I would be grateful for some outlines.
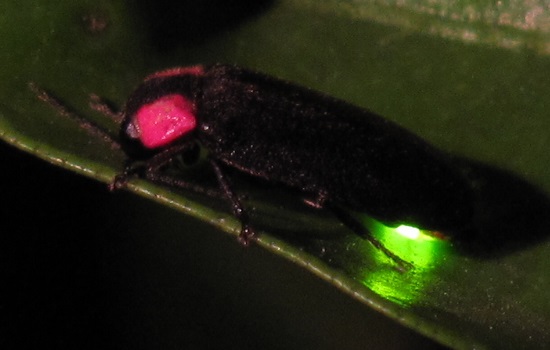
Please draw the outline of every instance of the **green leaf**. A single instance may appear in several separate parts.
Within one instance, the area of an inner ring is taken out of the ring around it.
[[[94,92],[120,105],[145,74],[168,67],[217,62],[236,63],[308,86],[367,108],[402,125],[449,152],[464,158],[464,166],[480,178],[478,186],[484,197],[477,202],[486,233],[480,241],[499,253],[489,257],[464,253],[446,241],[411,241],[379,228],[375,230],[388,247],[416,266],[411,272],[400,273],[368,243],[347,233],[336,221],[302,208],[283,210],[271,191],[252,187],[249,204],[255,208],[255,219],[264,230],[257,245],[308,270],[362,303],[447,346],[462,348],[543,348],[549,345],[550,300],[545,291],[550,285],[548,274],[548,215],[550,123],[545,106],[550,87],[546,74],[550,67],[550,16],[543,5],[521,1],[495,2],[380,1],[290,0],[243,5],[212,1],[197,4],[188,0],[159,5],[105,1],[58,1],[54,4],[5,4],[0,19],[2,30],[0,138],[45,160],[107,183],[122,169],[124,157],[101,140],[93,138],[35,98],[27,85],[32,81],[58,96],[82,116],[101,123],[102,118],[87,108],[88,93]],[[128,189],[192,216],[236,236],[240,227],[221,203],[134,180]],[[161,227],[163,215],[152,211],[146,215]],[[531,235],[537,240],[524,245],[524,238]],[[367,324],[353,326],[356,330],[372,328]]]

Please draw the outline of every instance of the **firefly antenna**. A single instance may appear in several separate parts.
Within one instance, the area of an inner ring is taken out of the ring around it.
[[[78,125],[92,135],[100,138],[110,144],[113,149],[121,149],[120,142],[107,131],[95,123],[86,119],[71,111],[58,99],[37,85],[33,81],[28,84],[30,90],[36,95],[38,99],[49,105],[60,114],[78,123]],[[111,113],[107,112],[106,105],[101,104],[106,107],[100,108],[93,108],[105,114],[111,116],[116,113],[109,109]],[[92,97],[92,103],[100,103]]]

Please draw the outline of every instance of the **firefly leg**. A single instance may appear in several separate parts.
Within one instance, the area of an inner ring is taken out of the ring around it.
[[[167,175],[162,173],[161,168],[167,165],[173,160],[175,156],[184,152],[192,148],[195,144],[191,142],[174,146],[154,156],[145,163],[136,165],[132,164],[127,167],[124,172],[116,176],[110,186],[110,190],[116,190],[125,186],[129,178],[136,175],[155,183],[172,187],[176,187],[213,197],[218,198],[222,197],[222,193],[217,190],[204,187],[184,180],[178,177]]]
[[[210,159],[210,163],[215,173],[219,183],[221,191],[230,202],[232,207],[232,210],[237,219],[241,222],[241,232],[238,238],[240,243],[246,246],[250,243],[250,240],[254,237],[255,233],[249,224],[250,220],[248,214],[238,196],[233,190],[230,182],[223,172],[219,165],[214,159]]]
[[[372,245],[383,253],[397,264],[400,271],[404,272],[414,267],[410,263],[405,261],[385,247],[382,243],[373,236],[371,232],[347,211],[337,206],[326,203],[325,202],[324,207],[332,211],[337,218],[346,226],[360,236],[369,241]]]
[[[331,204],[328,200],[328,194],[321,189],[317,194],[316,198],[312,199],[304,199],[305,203],[315,208],[320,209],[325,208],[329,210],[346,226],[357,234],[371,243],[375,247],[396,263],[401,271],[405,271],[411,268],[411,264],[403,260],[388,249],[378,240],[372,235],[372,233],[346,210],[336,205]]]

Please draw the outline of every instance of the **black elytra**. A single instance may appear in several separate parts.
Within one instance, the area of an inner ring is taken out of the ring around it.
[[[400,265],[407,264],[389,251],[349,214],[348,210],[366,213],[389,226],[404,224],[435,231],[457,232],[471,223],[473,211],[471,186],[446,154],[400,126],[371,112],[334,98],[266,75],[232,65],[217,64],[169,69],[148,76],[132,94],[118,117],[122,122],[118,141],[131,163],[114,181],[112,188],[122,187],[130,177],[137,174],[153,181],[203,192],[209,192],[181,179],[165,176],[160,169],[175,156],[196,149],[197,144],[207,149],[210,163],[219,183],[220,191],[231,203],[233,212],[242,224],[241,242],[248,243],[254,234],[246,210],[233,188],[225,170],[229,167],[261,179],[297,190],[302,194],[305,202],[313,206],[330,210],[348,227],[367,239]],[[106,106],[96,104],[96,109],[105,112]],[[139,161],[140,167],[133,165],[133,161]]]

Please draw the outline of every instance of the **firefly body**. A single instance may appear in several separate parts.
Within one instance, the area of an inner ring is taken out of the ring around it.
[[[131,95],[120,115],[122,122],[119,142],[131,161],[140,161],[140,167],[130,165],[114,182],[113,188],[122,187],[129,177],[138,174],[154,181],[190,188],[194,187],[180,179],[166,178],[160,169],[176,155],[192,152],[198,145],[208,150],[208,159],[219,182],[221,192],[230,201],[233,211],[243,226],[241,240],[246,243],[253,235],[245,209],[235,192],[226,173],[229,168],[299,191],[307,203],[333,212],[346,225],[372,242],[391,256],[347,211],[363,212],[390,226],[406,224],[429,230],[452,232],[468,225],[472,216],[472,202],[470,186],[445,154],[415,135],[394,123],[371,112],[309,89],[236,66],[219,64],[170,69],[150,75]]]

